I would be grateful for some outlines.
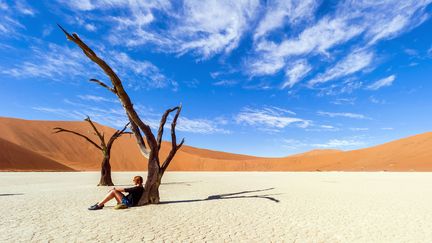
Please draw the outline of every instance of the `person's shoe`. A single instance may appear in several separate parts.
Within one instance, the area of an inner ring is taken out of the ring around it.
[[[129,207],[127,205],[123,204],[118,204],[113,208],[116,209],[126,209]]]
[[[96,210],[103,209],[104,205],[100,206],[96,203],[96,204],[89,207],[88,210]]]

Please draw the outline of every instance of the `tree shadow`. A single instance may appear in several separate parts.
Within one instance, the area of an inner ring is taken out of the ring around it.
[[[211,195],[204,199],[179,200],[173,201],[165,201],[158,203],[161,204],[168,204],[179,203],[198,202],[216,200],[230,199],[251,198],[259,198],[266,199],[277,203],[281,202],[279,200],[270,196],[279,195],[281,194],[275,194],[253,195],[241,195],[243,194],[259,192],[260,192],[272,190],[275,188],[267,188],[269,189],[254,190],[242,191],[240,192],[223,194]]]
[[[21,195],[25,195],[22,193],[12,193],[10,194],[0,194],[0,196],[10,196]]]
[[[192,183],[197,183],[201,181],[188,181],[182,182],[182,181],[180,182],[171,182],[161,183],[161,185],[182,185],[191,186]]]

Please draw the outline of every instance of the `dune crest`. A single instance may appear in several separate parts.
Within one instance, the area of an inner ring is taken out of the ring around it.
[[[368,148],[349,151],[343,151],[330,149],[322,150],[316,150],[280,158],[266,158],[215,151],[187,146],[183,146],[176,156],[168,169],[172,171],[432,171],[432,131]],[[98,171],[102,160],[100,152],[91,145],[80,138],[69,134],[53,134],[53,128],[58,126],[84,133],[98,141],[86,122],[74,121],[39,121],[0,117],[0,170],[11,170],[32,171],[36,170],[67,171],[73,170],[84,171]],[[113,171],[141,171],[146,170],[146,160],[140,153],[133,136],[125,134],[114,143],[112,153],[111,164]],[[95,125],[108,136],[115,132],[115,129],[97,124]],[[161,149],[162,159],[169,153],[170,143],[164,142]]]

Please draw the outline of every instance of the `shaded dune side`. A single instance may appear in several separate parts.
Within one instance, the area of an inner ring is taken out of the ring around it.
[[[26,149],[20,146],[0,138],[0,170],[7,171],[67,171],[74,171],[73,169],[55,161],[38,154],[32,151]]]

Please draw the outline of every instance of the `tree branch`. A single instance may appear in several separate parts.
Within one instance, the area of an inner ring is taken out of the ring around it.
[[[52,129],[56,131],[53,133],[57,133],[64,132],[71,133],[81,137],[85,139],[96,147],[101,150],[103,150],[103,148],[96,144],[96,143],[86,136],[77,132],[69,130],[68,130],[60,127],[56,127]]]
[[[101,81],[100,81],[96,79],[90,79],[89,81],[97,83],[103,87],[106,88],[115,94],[116,94],[116,93],[115,89],[110,87],[106,84]]]
[[[89,122],[96,134],[99,138],[101,141],[101,145],[106,148],[106,144],[105,142],[104,135],[100,133],[94,124],[91,120],[89,116],[88,115],[86,119],[83,119],[88,122]]]
[[[157,143],[149,125],[145,124],[139,117],[134,109],[130,98],[124,89],[120,79],[117,75],[107,63],[96,55],[94,51],[90,48],[79,38],[77,34],[73,33],[72,35],[67,32],[64,28],[58,25],[61,30],[63,31],[67,38],[69,40],[73,42],[80,47],[83,52],[88,58],[99,66],[105,73],[110,79],[116,92],[116,94],[120,100],[126,112],[130,118],[141,130],[145,135],[149,145],[151,151],[155,151],[157,147]]]
[[[176,107],[166,110],[161,119],[159,127],[157,139],[158,151],[159,151],[161,146],[163,133],[164,129],[164,126],[166,122],[168,115],[172,112],[179,109],[179,107]]]
[[[184,138],[182,140],[179,145],[177,145],[175,129],[177,122],[177,120],[181,111],[182,107],[181,103],[180,106],[176,107],[178,108],[176,113],[171,124],[171,140],[172,146],[171,150],[169,154],[165,160],[161,167],[161,173],[163,174],[168,167],[173,158],[178,150],[180,149],[184,142],[185,141]]]
[[[107,148],[110,148],[115,140],[123,134],[126,132],[124,132],[130,123],[129,121],[123,128],[122,130],[118,130],[112,135],[107,144]]]
[[[138,127],[128,115],[129,121],[130,121],[131,129],[133,133],[135,136],[137,144],[143,156],[148,159],[149,157],[150,152],[147,148],[143,138],[142,137],[141,133]]]

